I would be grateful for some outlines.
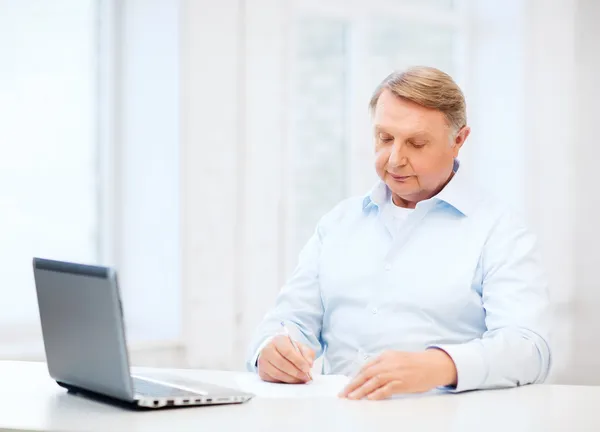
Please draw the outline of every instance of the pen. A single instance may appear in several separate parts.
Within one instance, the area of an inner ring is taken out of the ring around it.
[[[287,336],[295,350],[304,358],[304,356],[300,350],[298,346],[292,338],[288,329],[283,321],[280,322],[280,323],[284,333]],[[310,371],[307,374],[310,380],[312,381],[313,379],[311,374]]]

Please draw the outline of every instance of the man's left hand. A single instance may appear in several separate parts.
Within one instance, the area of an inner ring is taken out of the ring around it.
[[[363,366],[360,372],[338,396],[350,399],[359,399],[366,398],[370,400],[386,399],[397,393],[416,393],[425,392],[443,386],[456,385],[457,379],[457,372],[453,360],[444,351],[437,349],[430,349],[420,352],[387,351]]]

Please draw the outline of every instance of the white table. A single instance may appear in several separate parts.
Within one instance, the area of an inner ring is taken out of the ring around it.
[[[333,397],[284,399],[258,397],[243,405],[195,407],[171,410],[137,412],[68,394],[48,377],[45,363],[0,362],[0,430],[71,431],[198,431],[217,430],[246,432],[257,431],[380,431],[455,431],[459,432],[482,431],[486,432],[505,431],[600,431],[600,387],[543,385],[530,386],[514,389],[412,397],[380,402],[341,400]],[[146,370],[157,374],[165,373],[231,386],[240,373],[214,371]]]

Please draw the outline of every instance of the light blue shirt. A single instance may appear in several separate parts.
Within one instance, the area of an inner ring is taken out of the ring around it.
[[[323,373],[354,375],[366,361],[387,350],[417,351],[436,346],[448,353],[456,365],[458,376],[456,391],[514,386],[542,382],[549,372],[550,361],[547,283],[533,235],[509,213],[486,197],[477,193],[460,174],[455,163],[456,174],[438,195],[420,203],[398,226],[387,206],[392,206],[389,189],[382,181],[367,196],[347,199],[322,218],[314,234],[301,252],[298,266],[279,294],[276,304],[259,326],[250,348],[247,367],[256,371],[256,358],[263,343],[280,332],[280,322],[285,321],[295,339],[306,344],[324,356]]]

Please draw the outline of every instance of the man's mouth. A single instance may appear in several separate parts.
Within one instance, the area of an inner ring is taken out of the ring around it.
[[[402,176],[396,175],[389,173],[388,174],[395,180],[401,182],[408,180],[411,176]]]

